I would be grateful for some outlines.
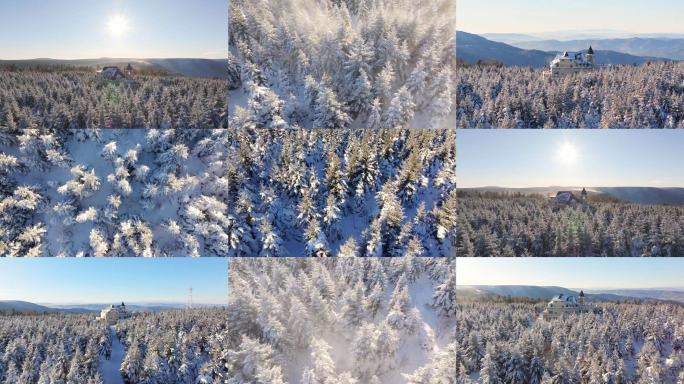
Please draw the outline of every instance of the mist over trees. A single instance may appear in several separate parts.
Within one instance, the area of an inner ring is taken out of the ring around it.
[[[223,340],[223,355],[214,373],[213,382],[233,379],[239,382],[316,383],[453,383],[456,376],[453,337],[456,302],[455,263],[443,258],[420,258],[407,257],[395,259],[352,259],[342,258],[322,260],[300,259],[281,259],[278,263],[265,259],[231,259],[229,282],[228,328]]]
[[[456,310],[457,325],[455,353],[456,357],[456,383],[664,383],[671,384],[684,382],[684,309],[681,304],[654,303],[632,304],[600,303],[602,314],[589,313],[565,316],[555,320],[544,321],[539,316],[545,305],[526,303],[504,303],[486,300],[459,300]]]
[[[455,89],[456,107],[456,123],[458,128],[684,128],[684,64],[673,62],[656,62],[637,66],[615,66],[604,69],[553,79],[542,74],[547,69],[535,69],[523,67],[483,66],[458,66]]]
[[[456,240],[458,256],[677,256],[684,254],[684,207],[678,206],[635,204],[622,202],[600,201],[591,201],[589,207],[558,207],[548,198],[536,195],[526,196],[472,192],[463,192],[458,195]]]
[[[23,129],[32,128],[47,129],[90,128],[218,128],[226,126],[227,101],[226,96],[226,80],[167,76],[136,75],[133,82],[106,80],[92,70],[28,71],[0,71],[0,129]]]
[[[260,0],[256,1],[232,0],[230,4],[229,49],[229,81],[232,115],[230,126],[236,128],[282,128],[293,127],[316,128],[443,128],[453,126],[453,102],[455,23],[455,2],[447,0],[370,0],[366,1],[350,0]]]
[[[445,256],[454,255],[456,214],[455,169],[455,130],[353,130],[103,129],[0,129],[0,256],[213,256]]]

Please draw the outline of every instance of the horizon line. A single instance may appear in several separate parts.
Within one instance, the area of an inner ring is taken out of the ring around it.
[[[219,60],[227,60],[227,57],[202,57],[198,56],[190,57],[170,56],[166,57],[113,57],[103,56],[101,57],[91,57],[69,58],[40,57],[26,58],[0,58],[0,61],[25,61],[48,60],[73,61],[82,60],[142,60],[165,59],[196,59]]]
[[[657,188],[659,189],[684,188],[684,186],[663,186],[641,185],[616,185],[588,186],[566,185],[548,185],[526,186],[516,186],[494,185],[468,186],[458,186],[457,184],[457,189],[467,189],[490,188],[499,188],[518,189],[541,188],[609,188]]]
[[[71,302],[65,301],[36,301],[28,299],[12,299],[0,298],[0,302],[15,301],[20,301],[43,305],[98,305],[102,304],[103,305],[123,302],[135,305],[150,304],[185,304],[185,300],[176,301],[154,300],[141,301],[139,300],[134,301],[122,300],[96,302],[84,301],[75,301]],[[202,305],[223,305],[226,303],[218,302],[200,302],[193,300],[193,304]]]
[[[463,32],[475,34],[505,34],[526,35],[530,35],[534,37],[533,35],[538,34],[545,34],[562,33],[575,32],[596,33],[602,31],[606,32],[621,33],[636,35],[684,35],[684,31],[678,32],[632,32],[625,30],[604,30],[598,29],[594,30],[590,29],[584,29],[552,30],[546,31],[524,32],[472,32],[462,29],[457,29],[457,32]],[[603,39],[607,37],[600,38],[598,39]],[[617,38],[615,37],[608,37],[611,38]],[[577,39],[570,39],[573,40],[579,40]]]
[[[573,287],[565,287],[561,285],[546,285],[524,284],[458,284],[458,281],[456,285],[458,287],[475,287],[482,286],[480,287],[491,286],[506,286],[523,287],[527,286],[532,287],[542,287],[546,288],[555,287],[568,289],[572,290],[573,289],[611,289],[634,290],[672,290],[684,292],[684,286],[678,287],[662,287],[658,286],[650,287],[619,287],[615,286],[603,287],[579,287],[581,288]]]

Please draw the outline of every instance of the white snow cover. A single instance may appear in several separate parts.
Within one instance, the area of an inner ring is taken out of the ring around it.
[[[9,256],[398,256],[410,255],[443,256],[454,253],[455,199],[455,130],[390,130],[128,129],[2,129],[0,133],[0,255]]]
[[[123,360],[125,353],[123,345],[116,335],[116,331],[114,326],[110,326],[110,333],[112,341],[111,354],[108,359],[106,358],[101,358],[100,367],[104,384],[124,384],[124,382],[120,372],[121,364]]]
[[[460,296],[456,316],[458,323],[455,354],[457,363],[453,382],[480,383],[526,383],[533,384],[565,382],[638,383],[656,383],[671,384],[680,383],[684,377],[684,307],[680,304],[662,302],[622,303],[605,302],[595,303],[600,310],[591,313],[569,314],[553,320],[542,320],[539,316],[546,306],[543,301],[535,303],[527,298],[495,297],[487,296],[465,299]]]
[[[334,1],[302,0],[231,0],[230,5],[229,76],[230,80],[229,110],[230,126],[236,128],[254,127],[263,128],[445,128],[453,125],[454,114],[453,83],[455,71],[455,2],[450,0]]]
[[[462,257],[477,256],[681,256],[684,252],[684,207],[673,205],[651,205],[630,203],[608,199],[595,201],[590,198],[586,204],[558,205],[551,199],[538,195],[530,196],[520,196],[469,191],[458,196],[457,216],[461,219],[456,230],[457,255]]]
[[[454,334],[455,330],[455,263],[445,259],[404,257],[400,259],[358,259],[342,258],[322,260],[291,259],[286,262],[274,263],[266,259],[232,259],[230,263],[229,285],[229,339],[226,345],[228,358],[224,374],[247,383],[266,375],[277,382],[298,383],[452,383],[455,376]]]

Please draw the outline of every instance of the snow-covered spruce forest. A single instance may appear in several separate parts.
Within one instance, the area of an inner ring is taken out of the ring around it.
[[[2,129],[0,137],[0,256],[403,256],[408,255],[447,256],[455,253],[456,196],[455,185],[455,130],[334,130],[78,129]]]
[[[34,383],[103,384],[103,378],[98,364],[111,353],[111,336],[105,324],[94,321],[93,315],[0,315],[0,383]]]
[[[660,256],[684,256],[684,207],[678,206],[636,204],[621,202],[593,201],[588,209],[569,207],[557,207],[547,198],[539,195],[519,196],[492,193],[462,192],[458,197],[456,215],[458,219],[456,232],[457,256]]]
[[[462,128],[684,128],[684,63],[648,63],[640,66],[616,66],[606,69],[553,79],[543,75],[544,70],[518,67],[476,66],[463,66],[459,64],[455,89],[457,127]]]
[[[456,369],[454,336],[456,313],[456,282],[455,259],[406,257],[391,259],[351,258],[321,259],[280,259],[278,263],[267,259],[234,259],[230,261],[229,284],[228,329],[222,342],[223,353],[213,373],[214,382],[257,383],[297,383],[360,384],[409,383],[414,384],[455,383]]]
[[[104,79],[92,70],[73,68],[49,69],[42,70],[0,71],[0,128],[58,128],[168,128],[172,127],[187,128],[220,128],[226,126],[226,80],[167,76],[137,75],[133,83]]]
[[[456,310],[457,326],[455,351],[458,383],[554,384],[559,383],[576,384],[587,383],[626,384],[632,383],[665,384],[684,384],[684,309],[681,304],[662,303],[638,304],[599,303],[603,314],[577,314],[549,321],[542,320],[539,316],[545,305],[528,303],[510,303],[498,301],[459,301]]]
[[[230,126],[237,128],[277,128],[294,127],[317,128],[440,128],[453,127],[453,89],[455,66],[455,1],[449,0],[230,0],[229,52]]]
[[[0,383],[30,383],[103,384],[120,381],[119,376],[128,384],[148,383],[201,384],[216,383],[210,379],[221,356],[226,330],[226,309],[187,309],[148,313],[137,313],[116,325],[116,333],[112,333],[104,322],[96,320],[94,314],[80,315],[24,315],[0,316]],[[125,348],[124,356],[118,368],[108,376],[102,366],[113,358],[113,335],[121,341]]]
[[[225,363],[226,349],[226,341],[228,336],[227,321],[228,317],[225,309],[187,309],[172,311],[139,313],[131,318],[119,322],[116,327],[116,336],[124,345],[125,353],[120,370],[124,383],[208,384],[219,383],[240,383],[240,381],[215,381],[215,371]],[[278,383],[266,380],[253,383]]]

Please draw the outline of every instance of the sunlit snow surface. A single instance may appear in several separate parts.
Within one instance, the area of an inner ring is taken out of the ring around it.
[[[123,345],[116,335],[116,332],[113,326],[110,329],[112,340],[112,350],[110,358],[108,360],[101,356],[100,367],[104,384],[124,384],[120,371],[121,366],[125,353],[124,347]]]
[[[422,256],[448,256],[453,254],[451,220],[455,198],[455,134],[449,130],[321,131],[245,131],[189,129],[185,130],[103,129],[99,130],[32,130],[4,131],[6,142],[0,142],[0,153],[14,158],[19,166],[0,172],[8,182],[2,197],[8,199],[19,187],[29,186],[42,197],[38,206],[28,212],[24,223],[13,221],[2,225],[23,225],[6,239],[0,254],[9,255],[13,246],[18,247],[18,256],[26,256],[31,248],[41,256],[303,256],[309,253],[307,235],[309,221],[298,219],[303,192],[312,191],[314,203],[312,210],[324,235],[320,251],[332,257],[338,253],[342,244],[353,238],[358,255],[388,255],[387,247],[364,250],[370,236],[366,231],[374,221],[384,221],[377,196],[389,182],[399,183],[404,175],[415,180],[415,195],[401,202],[404,237],[394,256],[402,256],[408,242],[413,236],[420,241]],[[348,179],[345,193],[336,203],[339,209],[333,233],[325,228],[323,218],[327,200],[326,174],[333,148],[340,162],[340,177],[349,178],[348,164],[355,151],[369,151],[377,172],[363,194],[357,196],[354,185]],[[73,171],[79,167],[97,178],[97,186],[80,197],[63,189],[81,176]],[[264,251],[264,222],[268,218],[280,244],[275,251]],[[15,241],[26,238],[22,231],[30,226],[44,229],[41,241]],[[52,150],[64,158],[59,161],[47,159]],[[408,164],[414,160],[420,169],[416,174]],[[419,219],[415,216],[421,205],[425,211]],[[250,200],[250,207],[239,205]]]

